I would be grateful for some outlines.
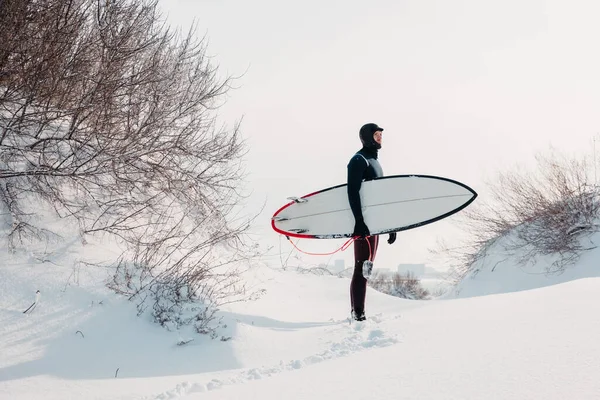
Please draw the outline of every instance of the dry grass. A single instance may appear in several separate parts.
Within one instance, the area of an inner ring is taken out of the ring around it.
[[[395,273],[390,277],[375,271],[368,282],[369,286],[378,291],[394,296],[409,299],[414,299],[416,300],[429,298],[430,294],[426,289],[422,287],[420,280],[410,272],[405,274]]]

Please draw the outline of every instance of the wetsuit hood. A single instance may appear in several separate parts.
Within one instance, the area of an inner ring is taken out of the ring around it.
[[[363,149],[375,151],[375,157],[377,153],[377,150],[381,149],[381,145],[375,141],[373,136],[376,131],[383,131],[383,128],[379,127],[376,123],[367,123],[361,127],[359,134],[360,139],[363,145]]]

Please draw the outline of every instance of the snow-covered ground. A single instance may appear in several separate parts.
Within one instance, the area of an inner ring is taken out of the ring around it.
[[[413,301],[388,296],[368,289],[366,323],[348,323],[349,279],[266,267],[256,268],[246,275],[252,286],[267,289],[259,300],[227,305],[219,312],[226,326],[219,332],[224,341],[186,332],[170,332],[137,315],[135,305],[105,289],[101,271],[72,265],[73,253],[83,251],[79,244],[72,245],[74,251],[64,248],[61,256],[43,263],[24,256],[2,254],[0,272],[0,399],[17,399],[385,399],[600,399],[600,277],[577,278],[578,271],[586,277],[600,260],[599,253],[589,252],[562,283],[547,286],[542,275],[531,275],[526,288],[511,262],[464,280],[460,298]],[[33,312],[22,313],[34,301],[36,289],[42,296]],[[176,344],[182,339],[195,339],[182,347]],[[499,293],[484,296],[486,290]]]
[[[600,232],[589,235],[583,235],[580,239],[583,248],[591,249],[581,253],[576,265],[565,268],[557,268],[553,263],[560,259],[556,256],[539,256],[534,259],[523,260],[522,251],[507,251],[506,248],[514,243],[511,235],[499,239],[487,249],[486,256],[476,262],[472,267],[470,271],[457,285],[453,287],[443,296],[447,299],[478,296],[501,293],[513,292],[538,288],[567,282],[581,278],[600,277],[600,249],[595,248],[600,242]]]

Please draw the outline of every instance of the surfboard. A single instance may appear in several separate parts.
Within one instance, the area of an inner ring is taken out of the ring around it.
[[[432,223],[448,217],[464,209],[476,199],[477,193],[465,184],[448,178],[426,175],[393,175],[362,182],[360,193],[363,216],[371,234],[376,235],[412,229]],[[276,211],[271,219],[272,228],[279,233],[289,237],[321,239],[348,238],[352,236],[355,221],[347,198],[347,184],[341,184],[298,197],[289,197],[291,201]]]

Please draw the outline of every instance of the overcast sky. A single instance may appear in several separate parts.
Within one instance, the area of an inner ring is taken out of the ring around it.
[[[536,153],[547,150],[550,145],[573,154],[589,150],[594,136],[600,131],[600,1],[505,0],[501,1],[468,0],[323,1],[162,0],[171,25],[188,26],[195,17],[201,34],[208,37],[208,51],[223,74],[242,75],[221,112],[221,123],[232,124],[243,117],[242,131],[251,148],[246,162],[253,195],[248,211],[266,202],[266,207],[253,230],[261,235],[263,244],[279,245],[279,237],[270,227],[270,216],[292,196],[298,196],[345,182],[347,161],[360,147],[357,130],[366,122],[374,122],[385,128],[380,160],[386,175],[414,173],[438,175],[461,181],[484,195],[486,180],[493,180],[495,173],[521,165],[530,166]],[[427,252],[440,239],[452,241],[455,235],[451,218],[428,226],[400,233],[394,246],[382,243],[375,267],[394,268],[398,263],[432,262]],[[301,240],[299,246],[309,251],[335,250],[343,241]],[[344,258],[348,266],[352,261],[352,249],[330,259]],[[328,262],[329,257],[308,257],[308,263]],[[289,254],[290,246],[283,242],[282,250]]]

